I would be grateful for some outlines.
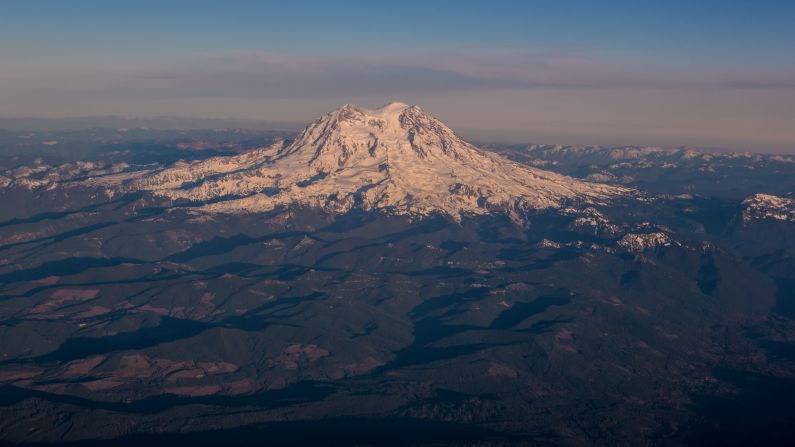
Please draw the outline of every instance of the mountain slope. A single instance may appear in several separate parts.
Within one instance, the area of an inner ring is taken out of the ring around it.
[[[185,200],[202,211],[226,213],[262,212],[284,206],[297,205],[319,208],[331,213],[343,213],[355,208],[367,211],[377,210],[393,214],[423,216],[437,212],[459,218],[463,215],[480,215],[499,212],[520,220],[528,212],[576,204],[587,205],[603,204],[616,197],[630,193],[630,189],[587,182],[512,162],[497,155],[479,149],[463,140],[445,125],[417,107],[399,103],[392,103],[374,111],[347,104],[308,125],[290,145],[273,147],[234,157],[218,157],[190,164],[168,168],[124,182],[127,190],[148,190],[157,195],[176,200]]]
[[[789,198],[760,193],[749,197],[743,201],[743,222],[746,224],[753,220],[774,220],[795,222],[795,200]]]

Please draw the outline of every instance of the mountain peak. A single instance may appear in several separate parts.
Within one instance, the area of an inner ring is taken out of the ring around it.
[[[347,104],[324,116],[309,125],[301,132],[293,143],[282,151],[282,156],[296,156],[300,153],[304,154],[307,163],[321,172],[327,173],[345,167],[353,167],[361,164],[370,165],[375,158],[389,165],[391,159],[396,159],[400,154],[431,160],[433,152],[443,152],[438,156],[443,157],[450,155],[451,148],[469,145],[459,138],[446,126],[417,107],[398,102],[394,102],[377,109],[369,109]]]
[[[369,118],[386,120],[395,119],[409,109],[422,112],[420,108],[416,106],[412,106],[402,102],[391,102],[379,108],[370,109],[353,104],[347,103],[325,116],[341,118],[343,120]]]
[[[443,123],[416,106],[394,102],[377,109],[369,109],[347,104],[311,123],[288,145],[246,156],[216,158],[181,167],[170,168],[137,183],[138,187],[175,199],[186,199],[195,203],[201,210],[212,212],[236,212],[267,211],[281,206],[300,205],[320,208],[333,213],[347,212],[353,208],[397,214],[426,215],[437,212],[453,216],[506,213],[520,221],[530,211],[551,208],[561,209],[571,204],[597,205],[630,191],[623,188],[587,182],[516,163],[475,147],[462,139]]]
[[[327,115],[328,116],[335,116],[344,119],[367,117],[383,119],[388,119],[398,117],[408,109],[422,110],[416,106],[411,106],[402,102],[391,102],[379,108],[373,109],[364,108],[351,103],[347,103]]]
[[[379,120],[394,121],[398,119],[403,115],[408,113],[413,114],[426,114],[419,106],[411,105],[401,102],[391,102],[378,108],[372,109],[362,107],[348,103],[326,115],[328,117],[335,117],[344,121],[352,120],[351,121],[372,119]]]
[[[416,106],[411,106],[405,103],[401,102],[391,102],[386,104],[380,108],[373,111],[378,112],[382,114],[388,114],[399,113],[406,109],[410,107],[418,107]]]

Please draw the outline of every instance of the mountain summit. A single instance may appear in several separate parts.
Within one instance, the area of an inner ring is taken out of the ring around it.
[[[598,205],[631,191],[623,188],[588,182],[519,164],[478,148],[466,142],[444,124],[418,107],[396,102],[374,110],[347,104],[311,123],[289,144],[280,144],[233,157],[220,157],[167,168],[127,182],[126,188],[149,190],[160,196],[188,201],[202,211],[232,213],[268,211],[279,207],[297,205],[319,208],[332,213],[343,213],[355,208],[363,210],[415,216],[441,212],[457,219],[464,215],[505,213],[519,220],[529,212],[572,205]]]

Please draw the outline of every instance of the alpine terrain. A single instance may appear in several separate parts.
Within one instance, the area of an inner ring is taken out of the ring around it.
[[[19,445],[263,444],[286,445],[605,445],[782,444],[794,437],[791,398],[795,389],[795,161],[791,156],[714,152],[683,148],[471,144],[417,106],[394,102],[374,110],[346,104],[296,132],[223,128],[160,130],[143,126],[55,131],[1,131],[0,140],[0,443]]]

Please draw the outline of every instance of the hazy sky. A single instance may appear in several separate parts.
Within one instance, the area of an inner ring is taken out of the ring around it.
[[[0,117],[36,116],[49,117],[98,115],[214,117],[306,122],[346,102],[373,107],[396,99],[420,105],[467,136],[481,139],[553,143],[624,143],[709,146],[759,150],[795,152],[795,2],[787,0],[507,1],[223,1],[0,1]]]

